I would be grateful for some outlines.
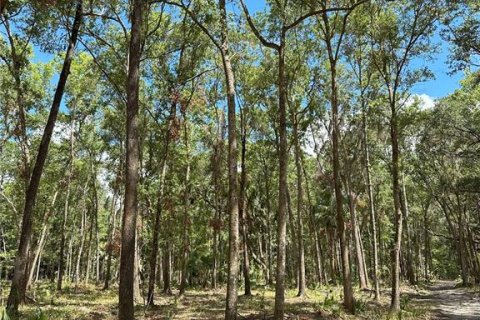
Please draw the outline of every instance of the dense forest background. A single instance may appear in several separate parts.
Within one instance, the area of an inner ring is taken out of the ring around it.
[[[406,308],[400,294],[403,284],[414,287],[440,279],[453,279],[466,286],[480,283],[480,72],[480,5],[477,1],[383,0],[272,0],[260,4],[254,1],[118,0],[0,1],[0,298],[10,316],[26,315],[18,305],[58,300],[64,294],[74,296],[91,287],[90,295],[114,293],[114,317],[133,320],[135,311],[173,319],[174,309],[155,309],[152,305],[176,305],[185,293],[220,292],[222,309],[220,318],[235,319],[243,314],[241,294],[265,300],[265,292],[271,291],[272,304],[257,306],[255,311],[284,320],[289,293],[302,299],[318,299],[325,310],[334,299],[342,303],[341,314],[365,313],[364,301],[374,301],[374,308],[395,313]],[[445,71],[464,78],[452,93],[431,102],[412,88],[435,77],[433,66],[444,49],[450,50]],[[326,289],[327,298],[314,296]]]

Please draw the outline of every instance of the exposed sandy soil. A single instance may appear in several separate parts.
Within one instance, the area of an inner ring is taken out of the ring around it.
[[[411,296],[413,302],[416,304],[428,307],[432,310],[432,319],[445,320],[453,319],[464,320],[480,320],[480,293],[475,293],[467,288],[455,288],[455,282],[451,281],[438,281],[434,284],[429,286],[423,292]]]

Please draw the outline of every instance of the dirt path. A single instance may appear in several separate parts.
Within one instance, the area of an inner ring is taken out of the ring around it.
[[[433,319],[445,320],[454,319],[471,320],[475,319],[480,320],[480,298],[478,294],[474,294],[471,292],[464,288],[455,288],[455,282],[451,281],[437,281],[434,285],[428,286],[426,290],[421,293],[412,296],[412,301],[421,305],[429,307],[433,312]]]

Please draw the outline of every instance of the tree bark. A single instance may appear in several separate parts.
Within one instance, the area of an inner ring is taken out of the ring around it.
[[[184,202],[183,223],[182,255],[181,270],[181,280],[180,284],[179,293],[181,295],[185,293],[187,284],[188,258],[189,250],[189,240],[190,222],[189,218],[190,202],[190,161],[189,140],[188,123],[187,118],[187,114],[185,111],[184,116],[184,137],[186,152],[186,160],[187,164],[185,176]]]
[[[107,255],[106,260],[104,283],[103,290],[108,290],[111,278],[112,253],[113,249],[113,243],[116,230],[116,220],[117,222],[116,215],[116,194],[115,190],[112,199],[112,204],[110,220],[110,229],[108,234],[108,238],[106,252]]]
[[[287,204],[287,177],[288,163],[286,109],[286,85],[285,62],[285,46],[286,36],[282,30],[280,41],[280,45],[278,49],[278,88],[279,98],[278,102],[279,124],[278,130],[279,134],[279,199],[278,210],[277,253],[276,277],[275,294],[274,318],[277,320],[283,320],[284,316],[285,292],[285,278],[286,256],[286,226]]]
[[[303,234],[304,233],[303,228],[303,212],[304,207],[303,200],[304,202],[303,189],[303,176],[301,160],[302,154],[299,138],[298,126],[298,122],[297,115],[293,115],[293,127],[295,154],[295,160],[297,180],[297,228],[298,250],[297,254],[298,260],[298,290],[297,297],[303,297],[305,294],[306,285],[305,264],[305,254]]]
[[[238,281],[238,271],[239,267],[238,263],[239,249],[239,220],[238,199],[237,176],[237,146],[235,88],[235,80],[230,58],[230,54],[228,46],[228,30],[227,13],[225,4],[225,0],[219,0],[219,6],[221,18],[221,36],[222,40],[221,47],[222,62],[225,75],[227,94],[228,124],[228,179],[229,183],[228,194],[229,222],[229,258],[225,318],[227,320],[233,320],[237,318],[237,305],[238,295],[237,291]]]
[[[366,108],[364,105],[362,109],[363,111],[362,117],[363,123],[363,147],[365,163],[366,180],[369,205],[370,222],[370,226],[372,234],[373,263],[373,269],[375,300],[378,302],[380,298],[380,287],[379,283],[378,256],[377,234],[376,217],[375,206],[374,201],[373,190],[370,171],[371,171],[370,159],[370,155],[368,141],[368,132],[367,130],[368,126],[366,112]],[[362,104],[364,103],[362,96]]]
[[[241,172],[240,183],[239,206],[239,213],[242,223],[241,222],[242,230],[243,260],[244,288],[246,297],[251,295],[250,271],[249,258],[248,231],[248,223],[247,200],[246,192],[247,182],[246,155],[246,144],[247,138],[246,119],[247,115],[246,114],[247,110],[246,109],[242,111],[241,120],[241,129],[242,133],[241,142]]]
[[[119,309],[119,320],[134,320],[134,274],[136,234],[137,206],[137,186],[139,178],[139,130],[138,125],[140,64],[142,43],[141,30],[143,19],[143,8],[144,2],[141,0],[133,0],[132,6],[130,43],[129,54],[128,73],[126,87],[127,94],[126,117],[126,166],[124,212],[122,222],[122,244],[120,264]]]
[[[25,197],[25,202],[22,221],[22,226],[18,251],[15,261],[12,282],[7,304],[7,308],[10,314],[16,314],[18,311],[18,307],[25,297],[27,270],[26,271],[27,262],[30,250],[30,246],[34,221],[33,216],[33,211],[43,169],[48,154],[48,150],[66,84],[70,71],[70,67],[73,57],[82,18],[82,0],[78,0],[76,7],[75,16],[70,36],[65,58],[58,82],[48,119],[43,133],[34,167]]]
[[[400,196],[400,204],[403,217],[403,222],[405,226],[405,231],[404,229],[406,244],[406,265],[407,277],[411,285],[416,285],[416,279],[412,251],[411,233],[408,219],[409,217],[409,211],[404,176],[402,182],[402,190]]]
[[[402,234],[402,221],[403,223],[400,200],[400,193],[399,170],[400,154],[399,143],[397,117],[396,102],[395,94],[390,89],[390,105],[391,109],[390,128],[390,134],[392,150],[392,185],[394,201],[395,236],[394,241],[394,245],[392,253],[393,260],[392,261],[392,287],[391,310],[395,312],[400,310],[400,258]]]

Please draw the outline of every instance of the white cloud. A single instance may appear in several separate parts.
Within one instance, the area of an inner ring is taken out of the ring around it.
[[[413,105],[414,103],[418,103],[420,109],[423,110],[432,109],[435,105],[435,98],[432,97],[426,94],[414,94],[408,98],[406,105],[409,106]]]

